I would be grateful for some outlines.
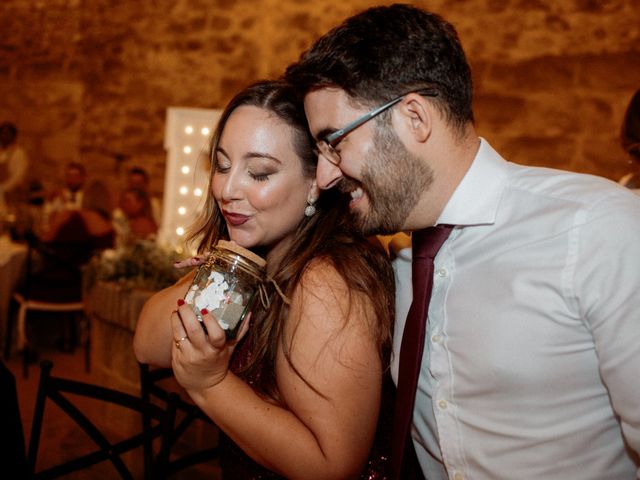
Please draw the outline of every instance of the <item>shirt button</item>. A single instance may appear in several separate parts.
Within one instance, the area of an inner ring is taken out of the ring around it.
[[[455,480],[464,480],[464,475],[460,472],[456,472],[453,477],[454,479]]]
[[[434,334],[431,338],[432,342],[435,343],[439,343],[441,340],[441,336],[437,334]]]
[[[441,277],[446,277],[448,274],[448,272],[446,268],[442,267],[438,269],[437,274]]]
[[[440,400],[438,403],[439,408],[443,410],[445,410],[447,407],[447,402],[444,400]]]

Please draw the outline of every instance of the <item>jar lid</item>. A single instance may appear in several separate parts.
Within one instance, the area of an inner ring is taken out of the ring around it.
[[[237,245],[234,241],[219,240],[216,246],[231,251],[248,259],[253,262],[261,268],[264,268],[266,264],[266,260],[249,250]]]

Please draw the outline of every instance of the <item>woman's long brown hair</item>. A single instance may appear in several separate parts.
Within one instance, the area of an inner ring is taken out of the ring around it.
[[[394,306],[394,280],[389,261],[383,250],[357,232],[348,207],[349,198],[336,188],[322,192],[315,206],[318,211],[311,217],[304,217],[297,227],[292,245],[274,272],[273,279],[287,298],[292,297],[311,261],[323,258],[330,262],[350,288],[350,295],[363,294],[372,305],[375,317],[369,327],[377,343],[383,366],[388,368]],[[302,103],[291,86],[280,81],[263,81],[251,85],[233,98],[222,114],[211,142],[211,160],[215,157],[223,129],[234,110],[241,106],[253,106],[264,109],[281,119],[292,128],[294,148],[303,165],[304,174],[309,178],[315,175],[317,160]],[[279,399],[275,373],[276,352],[281,347],[291,367],[298,373],[290,358],[290,346],[285,343],[284,329],[289,313],[288,305],[272,290],[270,308],[254,308],[249,362],[237,373],[242,377],[254,379],[251,386],[275,399]],[[199,240],[198,252],[205,252],[220,239],[228,239],[228,230],[211,191],[211,181],[215,172],[215,161],[212,160],[211,172],[205,206],[198,218],[190,235],[192,241]],[[345,322],[350,320],[347,312]],[[260,249],[254,249],[260,255]]]

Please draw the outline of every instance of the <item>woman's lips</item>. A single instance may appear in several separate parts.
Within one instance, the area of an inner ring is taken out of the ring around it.
[[[224,218],[230,225],[235,226],[239,226],[243,224],[248,221],[250,217],[246,215],[236,213],[226,212],[223,211]]]

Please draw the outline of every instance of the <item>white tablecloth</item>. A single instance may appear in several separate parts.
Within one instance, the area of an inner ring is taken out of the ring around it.
[[[27,246],[23,244],[18,244],[13,242],[7,237],[0,237],[0,336],[2,339],[2,346],[4,344],[8,319],[9,303],[13,292],[23,274],[27,253]]]

